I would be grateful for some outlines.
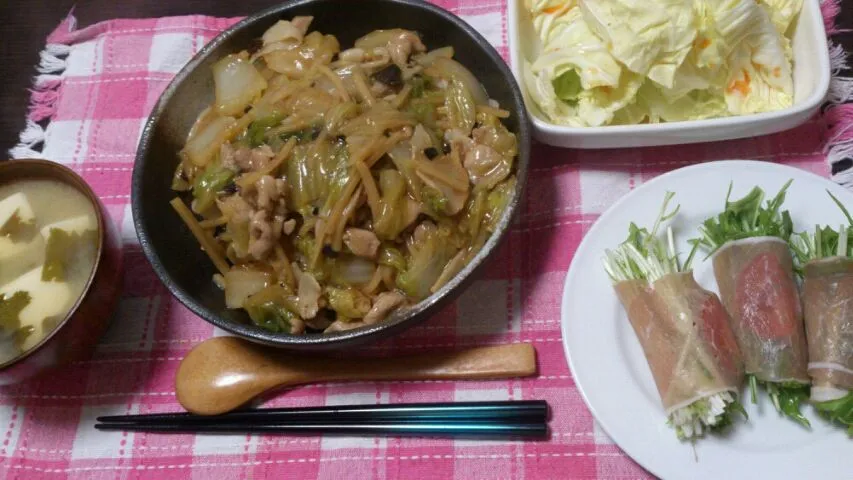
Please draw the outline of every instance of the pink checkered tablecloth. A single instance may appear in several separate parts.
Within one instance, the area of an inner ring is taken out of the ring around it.
[[[527,200],[502,249],[491,260],[484,275],[452,305],[426,323],[384,343],[367,346],[363,350],[385,355],[434,349],[513,342],[533,342],[538,352],[540,375],[531,379],[487,382],[373,382],[313,385],[288,390],[270,401],[267,406],[312,406],[328,404],[520,399],[546,399],[553,408],[552,439],[541,442],[487,442],[437,439],[158,435],[96,432],[91,425],[99,415],[180,411],[172,387],[177,366],[190,347],[218,333],[174,299],[156,277],[139,248],[129,208],[131,170],[139,134],[151,108],[176,72],[207,42],[237,19],[190,16],[169,18],[109,21],[78,30],[69,16],[48,39],[34,87],[28,125],[12,157],[44,157],[70,166],[84,177],[104,201],[122,234],[126,264],[124,295],[113,324],[92,360],[76,363],[58,373],[24,384],[0,388],[0,478],[139,478],[440,479],[524,478],[529,479],[581,478],[636,479],[650,476],[606,437],[585,406],[568,369],[561,344],[559,304],[564,277],[580,239],[595,220],[612,202],[649,178],[681,166],[718,159],[746,158],[785,163],[828,176],[827,154],[842,165],[853,134],[847,131],[851,114],[844,105],[836,106],[792,132],[728,142],[646,149],[583,151],[534,146]],[[436,2],[463,17],[490,40],[507,59],[506,4],[498,0],[443,0]],[[845,101],[849,85],[837,79],[830,100]],[[830,26],[838,5],[824,4],[826,22]],[[836,68],[843,67],[843,51],[832,50]]]

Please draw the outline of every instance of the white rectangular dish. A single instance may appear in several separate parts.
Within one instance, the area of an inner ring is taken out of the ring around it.
[[[538,37],[533,29],[532,21],[524,6],[524,0],[509,0],[508,7],[509,48],[512,70],[523,91],[525,103],[533,125],[534,136],[540,141],[554,146],[585,149],[600,148],[618,148],[695,143],[758,136],[777,132],[798,126],[810,118],[822,104],[828,92],[831,74],[825,28],[818,0],[805,0],[795,28],[792,40],[794,93],[793,105],[783,110],[731,117],[667,123],[589,127],[571,127],[558,125],[547,121],[529,97],[523,81],[522,71],[524,59],[529,58],[540,48]]]

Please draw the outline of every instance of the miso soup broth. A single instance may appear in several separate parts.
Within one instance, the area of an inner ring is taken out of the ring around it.
[[[97,219],[94,207],[87,197],[69,185],[51,180],[26,180],[0,186],[0,363],[5,363],[32,348],[54,329],[67,314],[82,294],[94,266],[97,252]]]

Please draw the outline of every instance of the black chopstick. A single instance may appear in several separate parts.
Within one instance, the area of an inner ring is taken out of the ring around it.
[[[160,424],[156,425],[124,424],[96,424],[94,428],[104,431],[136,431],[160,433],[224,433],[305,434],[358,435],[431,436],[493,437],[498,438],[509,437],[540,438],[548,436],[548,428],[546,423],[499,423],[447,422],[437,423],[414,422],[410,423],[356,423],[352,424],[330,423],[295,423],[279,425],[217,424],[179,425]]]
[[[140,431],[164,433],[253,433],[282,434],[389,435],[442,436],[488,438],[504,438],[509,437],[530,438],[547,436],[548,406],[545,401],[526,401],[423,403],[387,405],[360,405],[267,409],[241,411],[215,416],[202,416],[185,413],[99,417],[95,429],[110,431]]]
[[[291,421],[308,422],[344,422],[410,420],[433,420],[438,421],[459,419],[469,421],[476,419],[502,419],[509,423],[534,423],[538,421],[547,421],[549,411],[548,404],[541,400],[524,401],[458,402],[448,403],[424,403],[334,406],[266,409],[237,411],[215,416],[206,416],[182,413],[114,416],[98,417],[98,421],[104,423],[162,424],[208,424],[212,422],[244,423],[249,424],[261,423],[266,424]]]

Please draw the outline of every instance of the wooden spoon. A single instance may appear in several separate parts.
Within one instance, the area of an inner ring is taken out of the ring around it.
[[[529,376],[536,373],[535,349],[529,344],[513,344],[474,348],[451,352],[432,352],[423,354],[385,358],[357,358],[339,359],[314,356],[288,354],[233,337],[218,337],[204,341],[189,352],[180,365],[176,377],[176,392],[178,400],[185,409],[196,414],[209,415],[221,414],[239,407],[264,392],[273,388],[331,381],[474,379],[492,379]]]

